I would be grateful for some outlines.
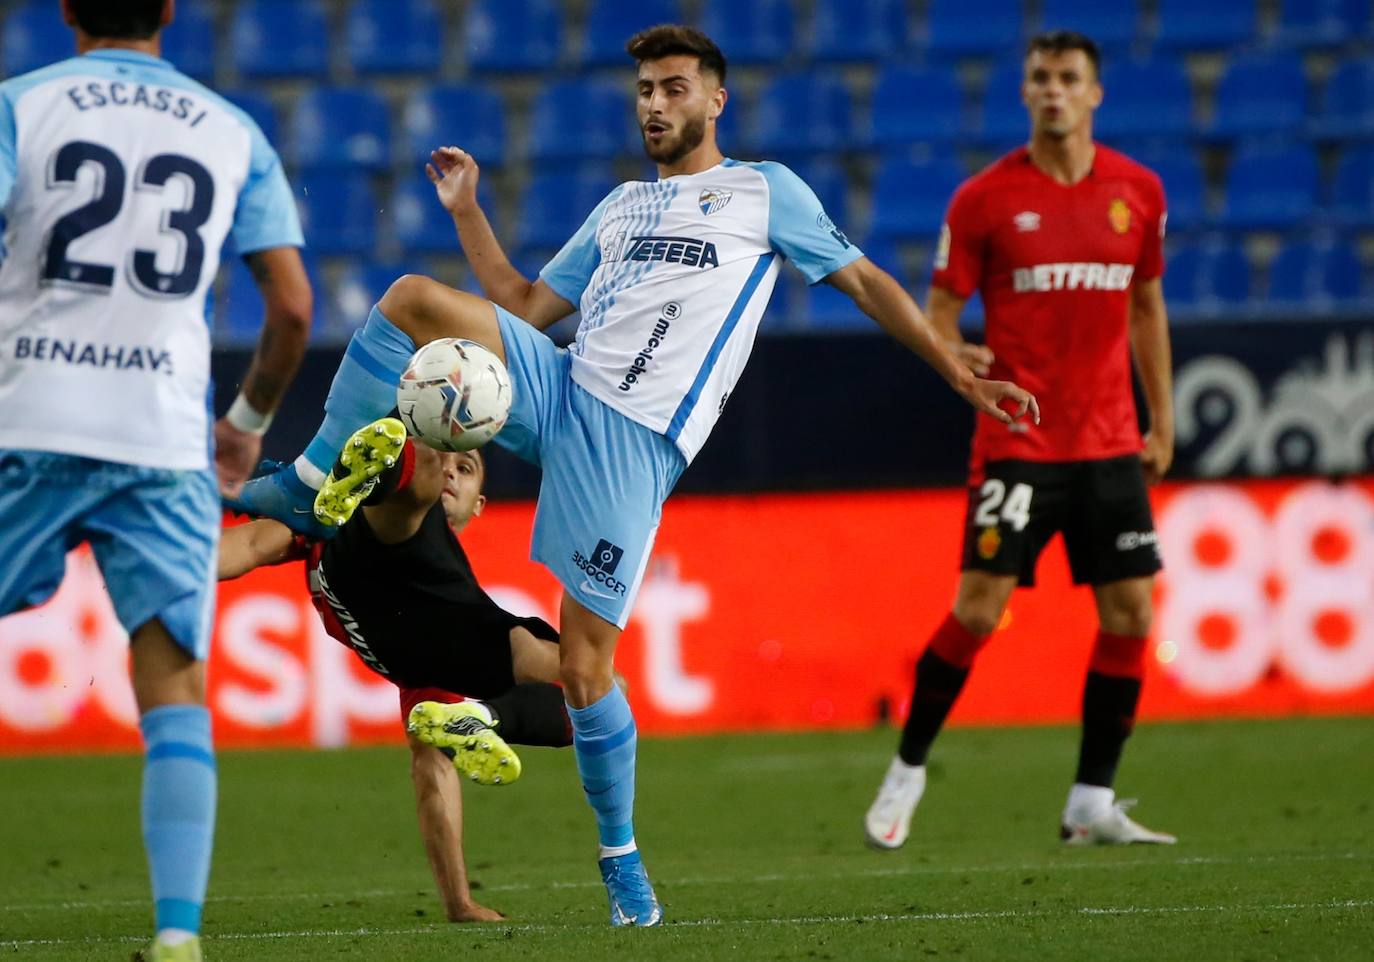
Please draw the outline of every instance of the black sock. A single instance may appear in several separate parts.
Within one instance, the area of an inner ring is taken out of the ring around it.
[[[970,670],[956,667],[928,648],[918,661],[915,673],[915,682],[909,714],[904,726],[898,752],[901,759],[909,765],[924,765],[931,745],[967,679]]]
[[[562,688],[550,683],[525,683],[516,685],[498,696],[483,700],[498,721],[497,732],[509,743],[524,745],[555,747],[566,747],[572,744],[572,729]]]
[[[1082,705],[1082,735],[1076,783],[1111,788],[1126,739],[1132,733],[1142,682],[1137,678],[1111,676],[1089,671],[1085,684]]]

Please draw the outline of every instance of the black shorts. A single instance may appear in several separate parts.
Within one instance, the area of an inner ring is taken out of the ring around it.
[[[1162,567],[1143,470],[1137,454],[1101,460],[1043,463],[1015,460],[994,461],[986,464],[984,483],[970,489],[961,569],[1017,576],[1020,586],[1034,585],[1036,561],[1055,532],[1063,532],[1073,583],[1098,585],[1157,573]]]
[[[435,506],[409,541],[390,545],[378,541],[361,511],[323,549],[317,574],[322,588],[320,602],[330,607],[341,632],[329,632],[352,649],[369,668],[404,688],[438,688],[475,697],[493,697],[514,685],[510,632],[522,626],[538,638],[557,642],[557,631],[538,618],[520,618],[502,609],[480,588],[461,546],[449,528],[440,506]]]

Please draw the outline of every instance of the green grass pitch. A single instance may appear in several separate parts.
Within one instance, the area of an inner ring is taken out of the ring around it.
[[[842,960],[1367,960],[1374,957],[1374,718],[1150,725],[1137,732],[1119,780],[1122,794],[1141,796],[1140,821],[1180,834],[1176,848],[1061,850],[1056,821],[1077,747],[1069,728],[965,729],[947,732],[932,762],[930,786],[904,851],[870,852],[861,844],[861,819],[896,740],[892,731],[643,741],[640,755],[638,836],[670,923],[658,931],[611,930],[594,860],[594,823],[579,793],[571,752],[526,750],[524,779],[507,788],[466,788],[468,858],[480,900],[509,914],[510,922],[478,927],[443,924],[416,832],[403,747],[316,753],[221,753],[221,809],[204,943],[208,961],[467,959]],[[138,761],[132,757],[0,760],[0,958],[70,962],[128,958],[152,926],[137,826]]]

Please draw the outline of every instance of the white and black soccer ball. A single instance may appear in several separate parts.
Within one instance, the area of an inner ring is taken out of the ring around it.
[[[410,434],[434,449],[449,451],[470,450],[482,446],[498,433],[507,421],[512,401],[512,387],[506,367],[492,352],[474,341],[455,338],[442,338],[424,345],[413,355],[400,379],[397,392],[397,407],[402,421]]]

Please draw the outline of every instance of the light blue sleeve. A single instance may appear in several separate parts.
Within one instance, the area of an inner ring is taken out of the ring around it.
[[[0,85],[0,212],[6,207],[17,176],[18,168],[16,147],[17,143],[16,127],[12,94],[7,85]]]
[[[763,162],[755,166],[769,184],[769,208],[768,237],[771,247],[793,263],[810,284],[815,284],[864,255],[831,221],[818,198],[806,183],[786,166],[775,162]]]
[[[304,241],[298,210],[279,157],[255,123],[244,113],[239,118],[248,128],[252,137],[249,172],[238,199],[231,235],[238,253],[243,254],[279,247],[303,247]]]
[[[615,188],[597,206],[578,230],[540,272],[540,278],[560,297],[575,305],[579,303],[582,295],[599,264],[600,252],[597,240],[597,229],[608,205],[622,193],[624,184]]]

